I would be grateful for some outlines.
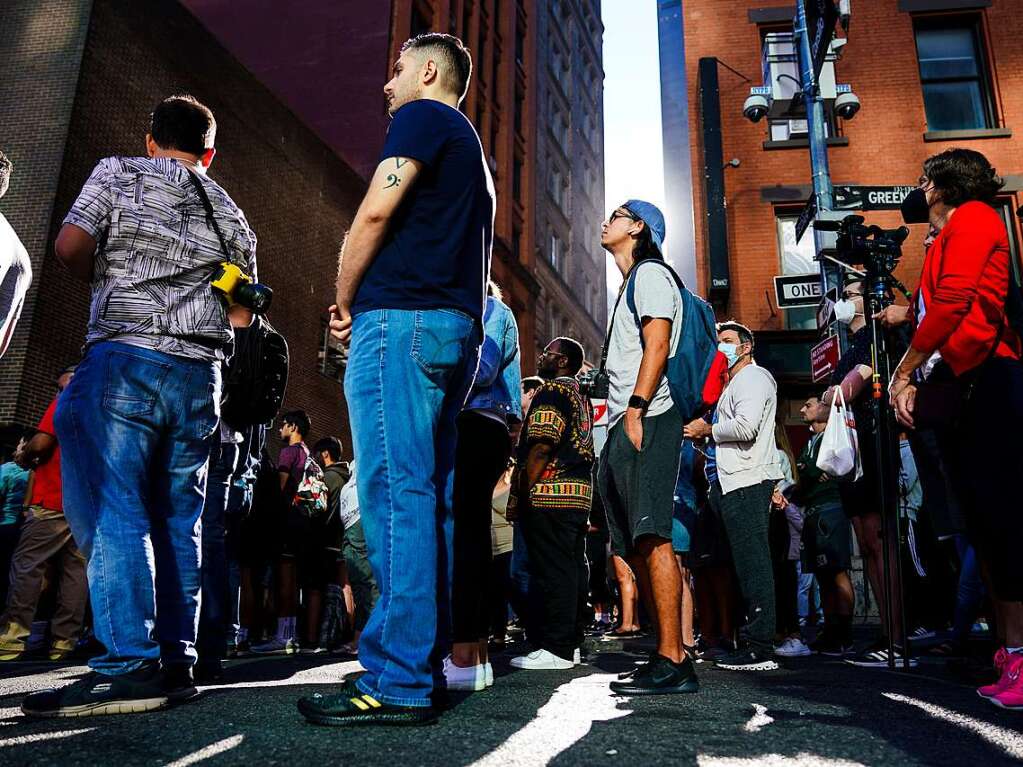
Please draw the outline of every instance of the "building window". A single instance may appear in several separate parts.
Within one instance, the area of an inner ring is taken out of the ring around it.
[[[514,109],[514,129],[516,133],[521,136],[523,132],[524,93],[518,88],[516,87]]]
[[[558,168],[554,167],[552,162],[550,171],[548,175],[548,191],[552,199],[560,210],[564,208],[566,193],[564,176]]]
[[[560,272],[560,269],[563,256],[563,245],[560,239],[556,234],[552,233],[550,239],[549,259],[551,264],[555,271]]]
[[[318,354],[318,369],[321,374],[338,381],[343,380],[346,361],[346,356],[341,343],[330,335],[328,320],[324,317],[321,321],[321,344]]]
[[[996,201],[996,208],[1002,217],[1007,230],[1008,236],[1011,271],[1018,285],[1023,283],[1023,274],[1021,270],[1023,266],[1020,254],[1020,245],[1017,234],[1016,217],[1016,205],[1013,197],[998,197]]]
[[[522,200],[522,175],[523,167],[521,158],[516,156],[513,163],[513,197],[515,201],[521,204]]]
[[[796,239],[796,224],[798,217],[798,211],[776,213],[776,227],[781,266],[781,275],[818,273],[819,267],[815,260],[816,252],[812,230],[807,230],[797,244]],[[786,328],[792,330],[816,329],[816,309],[812,307],[783,310]]]
[[[410,37],[414,37],[431,31],[433,22],[432,15],[429,6],[425,3],[418,0],[413,5],[410,26]]]
[[[525,34],[526,36],[525,22],[521,16],[517,14],[516,17],[515,42],[515,54],[516,60],[520,65],[524,66],[525,48]]]
[[[511,245],[515,260],[520,262],[521,258],[521,229],[517,224],[513,226],[512,233],[512,241]]]
[[[979,17],[946,16],[918,19],[915,23],[915,35],[928,129],[932,131],[995,128],[992,102],[982,41]]]

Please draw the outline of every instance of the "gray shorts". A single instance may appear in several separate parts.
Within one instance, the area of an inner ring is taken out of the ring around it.
[[[640,537],[651,535],[671,542],[675,489],[682,438],[683,418],[674,406],[668,412],[643,419],[642,449],[638,452],[625,434],[623,417],[612,427],[600,459],[597,477],[598,490],[605,506],[612,551],[619,556],[631,555],[635,543]]]

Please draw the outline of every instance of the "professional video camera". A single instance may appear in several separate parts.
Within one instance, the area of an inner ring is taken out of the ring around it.
[[[905,226],[887,230],[874,225],[865,225],[863,216],[849,215],[840,221],[820,220],[814,222],[814,228],[819,231],[838,231],[836,259],[850,265],[875,265],[885,272],[893,272],[902,254],[901,246],[911,231]]]
[[[273,293],[272,289],[265,285],[253,281],[252,277],[242,272],[240,268],[228,262],[222,262],[213,276],[211,283],[212,288],[225,299],[228,306],[240,305],[250,310],[255,314],[262,315],[268,311],[272,301]]]

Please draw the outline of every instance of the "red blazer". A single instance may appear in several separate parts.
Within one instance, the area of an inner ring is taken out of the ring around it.
[[[1008,236],[1001,216],[987,204],[977,201],[964,203],[955,211],[925,257],[919,288],[910,310],[916,315],[921,294],[926,312],[918,323],[911,344],[914,349],[928,355],[938,350],[957,376],[983,363],[990,353],[1001,325],[1005,323],[995,355],[1020,359],[1021,341],[1005,320],[1005,304],[1011,271]]]

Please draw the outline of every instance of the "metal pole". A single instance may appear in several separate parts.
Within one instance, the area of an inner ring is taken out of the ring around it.
[[[825,123],[824,103],[814,77],[812,53],[808,34],[804,0],[797,0],[794,24],[794,41],[799,62],[801,87],[807,115],[813,187],[818,211],[829,211],[833,209],[832,187],[827,152],[827,137]],[[840,268],[821,258],[819,251],[817,255],[821,273],[822,294],[826,296],[833,288],[841,299],[842,277]],[[847,346],[845,327],[839,323],[835,323],[839,338],[840,352],[844,353]],[[815,246],[817,236],[815,232]]]

